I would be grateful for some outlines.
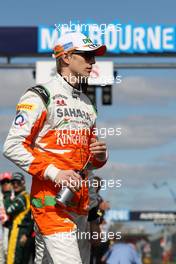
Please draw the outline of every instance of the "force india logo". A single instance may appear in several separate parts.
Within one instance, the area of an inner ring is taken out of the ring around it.
[[[91,119],[89,113],[81,110],[80,109],[68,108],[58,108],[57,111],[57,117],[74,117],[76,118],[81,117],[83,119],[87,119],[85,120],[91,121]]]

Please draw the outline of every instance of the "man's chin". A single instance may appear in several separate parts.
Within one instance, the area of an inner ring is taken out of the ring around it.
[[[81,73],[80,74],[82,77],[86,77],[85,78],[90,76],[91,71],[88,71],[86,70]]]
[[[86,74],[86,77],[89,77],[91,73],[91,71],[87,71],[89,72],[86,72],[85,76]]]

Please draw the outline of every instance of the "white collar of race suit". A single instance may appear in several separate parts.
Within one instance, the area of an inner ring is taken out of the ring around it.
[[[74,98],[80,97],[80,95],[82,91],[75,88],[68,82],[67,81],[66,79],[62,77],[59,73],[56,73],[56,79],[59,80],[59,81],[64,89]]]

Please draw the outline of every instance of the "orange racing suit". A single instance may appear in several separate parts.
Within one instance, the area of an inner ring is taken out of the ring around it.
[[[32,178],[31,197],[31,207],[34,219],[42,235],[49,235],[58,232],[69,232],[75,228],[75,223],[69,213],[81,215],[87,215],[89,199],[88,196],[88,186],[83,184],[81,189],[76,192],[66,210],[56,205],[55,197],[60,187],[56,186],[54,181],[59,170],[78,170],[82,169],[90,154],[89,149],[90,139],[94,136],[92,132],[96,118],[96,113],[92,104],[86,95],[72,87],[61,75],[57,74],[52,80],[43,85],[49,97],[47,107],[43,102],[41,97],[32,90],[28,90],[21,98],[17,106],[16,116],[14,120],[4,145],[4,155],[18,166],[33,176]],[[98,168],[104,165],[106,161],[102,161],[92,158],[91,161],[93,168]]]

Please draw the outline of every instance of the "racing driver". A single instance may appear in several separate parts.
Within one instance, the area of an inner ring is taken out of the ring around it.
[[[95,126],[96,112],[90,100],[86,95],[85,84],[95,62],[95,56],[104,55],[107,46],[94,44],[88,37],[79,32],[67,32],[62,35],[54,49],[54,56],[56,60],[57,72],[55,77],[47,83],[38,85],[28,89],[26,93],[22,96],[16,108],[16,115],[4,145],[4,155],[22,169],[32,175],[31,200],[31,208],[38,232],[43,240],[50,262],[56,264],[87,263],[83,257],[75,233],[78,227],[77,219],[87,219],[89,199],[88,194],[88,186],[80,183],[82,179],[78,172],[83,169],[89,159],[90,170],[102,167],[106,163],[107,157],[107,151],[106,144],[98,140],[93,132]],[[56,203],[56,195],[63,185],[63,181],[74,194],[72,200],[67,204],[66,208],[61,206]],[[38,260],[36,255],[35,264],[43,263]],[[85,170],[85,177],[88,177],[87,170]]]

